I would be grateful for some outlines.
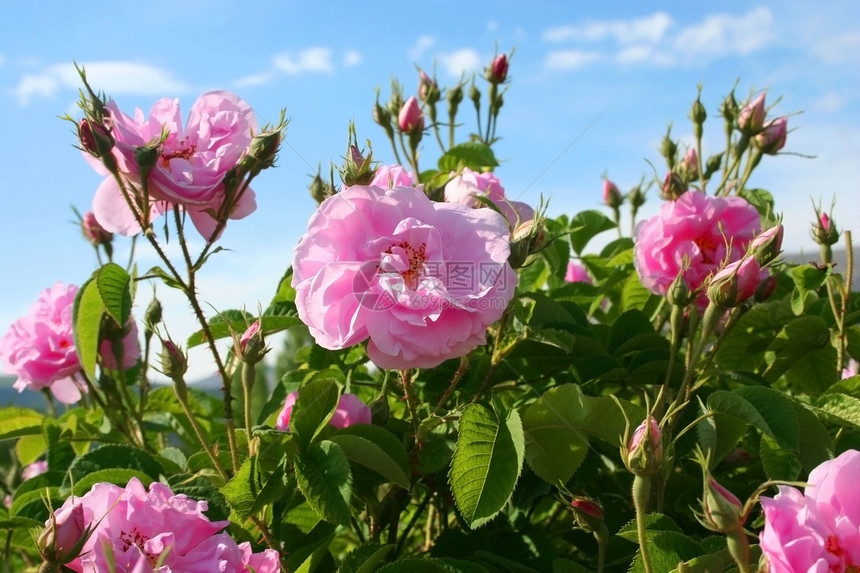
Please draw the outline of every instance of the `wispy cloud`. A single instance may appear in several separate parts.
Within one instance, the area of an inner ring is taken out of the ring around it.
[[[814,49],[814,53],[822,59],[825,63],[832,64],[839,63],[856,62],[860,61],[860,31],[847,32],[823,39]]]
[[[408,50],[409,57],[413,60],[419,60],[427,51],[435,46],[436,42],[435,37],[428,35],[422,35],[417,38],[414,45]]]
[[[548,29],[543,35],[544,40],[555,43],[569,41],[599,41],[612,37],[617,43],[625,44],[641,42],[656,43],[660,41],[673,22],[671,17],[664,12],[658,12],[650,16],[630,20],[594,21],[588,21],[581,25],[566,25]]]
[[[459,77],[465,74],[469,74],[481,70],[481,58],[476,50],[469,48],[465,48],[450,52],[440,54],[439,59],[443,68],[447,74],[453,77]]]
[[[241,77],[232,82],[234,86],[238,88],[257,87],[271,83],[276,78],[277,74],[270,70],[271,71],[266,71]]]
[[[117,94],[146,95],[180,94],[189,91],[188,85],[174,78],[172,72],[151,65],[134,62],[114,61],[82,62],[89,83],[110,96]],[[33,73],[25,74],[12,91],[21,105],[27,105],[33,98],[40,97],[47,98],[52,97],[61,90],[72,89],[76,90],[82,85],[77,71],[72,63],[51,65]]]
[[[359,52],[354,50],[350,50],[345,53],[343,57],[343,63],[344,67],[351,67],[355,66],[359,64],[363,61],[363,56]]]
[[[274,57],[273,64],[276,69],[288,75],[295,75],[303,73],[318,73],[331,74],[335,72],[335,67],[332,61],[332,50],[327,47],[312,47],[296,52],[284,52]]]
[[[724,14],[709,14],[699,22],[680,28],[675,20],[665,12],[656,12],[649,16],[627,20],[586,21],[579,24],[563,25],[547,29],[542,36],[545,41],[552,44],[575,44],[572,48],[550,50],[543,64],[550,69],[576,69],[599,62],[613,62],[620,65],[647,64],[662,66],[688,64],[732,56],[744,56],[767,46],[773,38],[773,16],[769,9],[761,7],[742,15]]]

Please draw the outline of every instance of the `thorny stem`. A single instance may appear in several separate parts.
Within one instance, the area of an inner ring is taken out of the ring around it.
[[[180,390],[178,385],[174,382],[173,386],[175,394],[201,446],[208,456],[221,477],[226,481],[229,477],[218,458],[212,450],[202,431],[196,417],[192,411],[184,392]]]
[[[249,455],[253,457],[257,454],[252,437],[252,422],[251,424],[252,406],[251,400],[253,386],[255,382],[256,373],[256,369],[255,365],[248,362],[243,362],[242,371],[242,382],[244,398],[244,417],[246,437],[249,449]]]
[[[647,541],[646,532],[646,512],[647,504],[650,493],[650,478],[646,476],[636,475],[633,482],[632,493],[636,515],[637,535],[640,553],[645,573],[653,573]]]
[[[451,394],[462,379],[468,369],[469,365],[468,358],[464,356],[460,359],[460,364],[454,374],[450,383],[432,411],[430,415],[434,415],[444,404],[447,401]]]
[[[508,305],[498,322],[490,365],[484,380],[481,386],[472,399],[472,403],[476,403],[478,400],[489,387],[493,377],[500,363],[509,350],[509,348],[503,348],[501,344],[504,331],[511,312],[512,305]]]
[[[408,369],[399,370],[401,386],[404,392],[404,397],[410,416],[413,434],[417,442],[418,428],[419,420],[416,399],[414,395],[414,389],[412,385],[412,379],[413,371]]]

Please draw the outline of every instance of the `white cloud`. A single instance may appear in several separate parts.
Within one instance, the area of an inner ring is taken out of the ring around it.
[[[275,68],[288,75],[294,75],[306,72],[313,73],[321,73],[330,74],[334,72],[334,66],[331,61],[332,57],[332,49],[325,47],[313,47],[302,50],[298,53],[286,52],[280,54],[275,57],[273,63]]]
[[[436,42],[435,37],[428,35],[422,35],[417,38],[415,44],[409,49],[408,54],[412,60],[419,60],[427,51],[435,46]]]
[[[629,64],[648,63],[666,66],[671,65],[674,61],[670,55],[660,52],[650,45],[640,44],[624,48],[617,53],[615,57],[616,62],[627,65]]]
[[[654,44],[659,43],[673,22],[669,15],[661,11],[646,17],[628,20],[594,21],[588,21],[582,25],[565,25],[546,30],[543,35],[544,40],[555,43],[567,41],[586,41],[591,42],[603,40],[610,37],[620,44],[624,44],[644,42]]]
[[[814,49],[814,53],[820,57],[824,62],[829,64],[845,62],[855,62],[860,61],[860,31],[852,31],[829,37],[821,41]]]
[[[773,17],[769,9],[761,7],[741,16],[725,14],[715,14],[707,16],[700,24],[684,28],[678,35],[674,43],[675,49],[690,61],[732,55],[747,55],[767,45],[773,37],[772,29]]]
[[[150,95],[177,94],[185,92],[189,89],[186,84],[174,79],[171,72],[154,66],[134,62],[110,61],[80,63],[85,70],[87,79],[92,87],[110,96],[117,94]],[[24,75],[13,91],[22,105],[26,105],[32,97],[51,97],[61,89],[67,88],[76,89],[81,88],[81,79],[72,63],[48,66],[37,73]]]
[[[354,50],[350,50],[345,53],[343,60],[343,65],[346,67],[352,67],[360,64],[363,60],[362,54]]]
[[[479,55],[475,50],[468,48],[464,48],[457,51],[441,54],[439,58],[444,69],[450,76],[459,77],[464,74],[468,74],[481,70],[481,59]]]
[[[266,71],[260,73],[247,75],[233,81],[233,85],[239,88],[256,87],[271,83],[275,79],[276,75],[273,71]]]
[[[604,58],[601,53],[593,51],[569,50],[560,50],[547,53],[544,64],[546,68],[554,70],[575,70],[587,66]]]
[[[498,31],[500,27],[498,22],[493,20],[489,20],[486,25],[486,28],[488,32],[494,33]]]
[[[814,106],[817,110],[828,113],[840,112],[846,103],[846,99],[844,97],[834,93],[827,93],[820,97],[814,102]]]

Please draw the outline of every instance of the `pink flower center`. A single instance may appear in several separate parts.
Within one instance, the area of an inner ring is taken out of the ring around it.
[[[847,556],[845,550],[840,547],[838,537],[834,535],[830,535],[826,540],[825,547],[826,551],[839,559],[839,563],[833,564],[830,567],[830,571],[838,573],[858,573],[859,570],[857,565],[847,562]]]
[[[695,239],[694,242],[700,250],[702,257],[704,263],[711,264],[715,263],[714,257],[718,245],[716,240],[710,236],[704,235]]]
[[[196,153],[196,145],[190,145],[190,146],[173,150],[173,151],[162,153],[161,158],[163,166],[168,168],[170,160],[177,158],[188,160]]]
[[[405,286],[411,290],[415,290],[419,284],[419,280],[423,274],[424,266],[426,259],[426,243],[422,243],[416,250],[407,240],[393,245],[384,251],[385,254],[400,258],[400,263],[398,271],[404,282]]]
[[[137,546],[146,557],[147,561],[154,567],[157,563],[159,557],[144,550],[144,546],[149,539],[149,537],[134,529],[130,532],[120,531],[119,540],[122,545],[123,552],[127,551],[131,546]]]

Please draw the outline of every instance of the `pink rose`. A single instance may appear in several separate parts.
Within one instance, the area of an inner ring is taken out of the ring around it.
[[[277,573],[279,569],[278,554],[272,549],[253,555],[247,543],[237,544],[227,533],[218,533],[230,522],[224,521],[212,522],[206,516],[207,502],[193,500],[182,494],[174,494],[168,486],[155,481],[147,490],[137,478],[132,478],[125,488],[107,483],[98,483],[81,498],[70,497],[57,512],[58,516],[76,507],[82,507],[85,526],[93,528],[92,534],[83,547],[80,555],[66,566],[75,571],[108,571],[107,551],[112,551],[117,573],[182,571],[186,573],[207,573],[215,571],[249,572],[248,565],[254,563],[256,573]],[[164,562],[157,568],[152,567],[160,557]]]
[[[108,369],[115,370],[120,368],[126,370],[134,367],[137,363],[141,356],[141,352],[138,337],[139,332],[136,322],[131,316],[124,330],[124,335],[121,342],[121,348],[115,349],[111,340],[104,340],[100,343],[99,352],[102,367]],[[115,353],[115,350],[120,351],[122,355]],[[120,367],[118,358],[121,358],[121,367]]]
[[[85,522],[84,507],[79,503],[65,504],[61,509],[57,510],[46,523],[46,527],[40,535],[37,542],[41,554],[50,561],[61,563],[67,563],[77,557],[76,550],[81,539],[86,533],[87,527]]]
[[[721,198],[708,196],[701,192],[691,190],[682,194],[677,200],[664,202],[658,214],[637,224],[634,234],[634,261],[640,280],[645,287],[656,294],[664,295],[677,276],[682,275],[690,291],[700,289],[708,276],[718,270],[728,254],[729,262],[740,260],[753,237],[759,232],[760,220],[757,210],[744,199],[737,197]],[[699,305],[707,305],[707,295],[702,291],[698,295]]]
[[[339,401],[333,414],[329,422],[332,426],[339,428],[344,428],[356,424],[371,424],[371,409],[353,394],[345,393],[340,396]],[[282,410],[278,417],[276,424],[276,429],[288,432],[292,409],[298,397],[298,392],[291,392],[287,397]]]
[[[490,209],[471,209],[462,205],[432,202],[419,189],[398,186],[388,190],[371,186],[353,186],[325,200],[310,220],[308,230],[295,249],[293,282],[298,312],[319,345],[329,349],[346,348],[368,339],[367,354],[378,367],[390,369],[428,368],[463,355],[485,343],[487,327],[499,319],[513,296],[518,277],[507,261],[510,254],[509,231],[505,219]]]
[[[761,502],[765,519],[765,527],[760,536],[760,545],[771,572],[848,571],[860,567],[860,497],[856,493],[856,485],[860,472],[860,451],[848,450],[835,459],[824,462],[810,473],[805,494],[790,486],[779,486],[779,492],[774,498],[762,497]]]
[[[479,208],[487,206],[478,198],[485,197],[494,203],[499,209],[508,221],[512,228],[521,223],[531,220],[534,216],[534,210],[528,205],[522,202],[510,201],[505,197],[505,190],[498,178],[492,172],[479,173],[465,167],[460,174],[452,178],[446,185],[444,189],[444,197],[447,202],[463,204],[473,208]]]
[[[4,363],[7,373],[18,375],[13,387],[21,392],[25,389],[38,390],[49,388],[56,398],[63,403],[74,403],[81,399],[81,388],[73,377],[81,368],[75,349],[72,324],[72,310],[78,286],[59,283],[43,291],[30,309],[28,315],[13,322],[9,330],[0,340],[0,360]]]
[[[399,186],[416,186],[417,180],[415,174],[399,165],[382,165],[376,171],[370,185],[388,189]]]
[[[766,269],[762,269],[753,257],[747,257],[727,264],[722,268],[711,278],[707,288],[708,299],[724,308],[732,308],[740,305],[755,294],[760,283],[769,278],[769,273]]]
[[[92,211],[88,211],[83,216],[81,222],[81,228],[83,236],[94,246],[110,244],[113,238],[113,234],[104,229],[99,223]]]
[[[584,266],[578,264],[571,260],[568,264],[564,280],[568,282],[585,282],[591,284],[592,280]]]
[[[36,461],[26,466],[22,471],[21,476],[22,480],[27,480],[42,474],[48,471],[48,466],[47,461],[42,460],[40,461]]]
[[[183,129],[178,100],[163,98],[155,103],[147,116],[138,108],[133,118],[121,112],[112,100],[106,106],[110,113],[109,123],[115,143],[113,151],[119,169],[126,181],[140,188],[139,170],[135,157],[137,149],[158,138],[165,128],[168,132],[167,139],[158,149],[149,179],[149,192],[153,201],[151,216],[161,214],[172,203],[184,208],[197,229],[205,239],[212,240],[217,221],[206,211],[217,211],[226,199],[223,177],[245,155],[257,126],[254,112],[246,102],[230,92],[212,91],[201,95],[193,105],[187,123]],[[129,236],[141,231],[138,219],[130,209],[113,177],[109,175],[97,189],[93,203],[93,209],[99,222],[109,231]],[[253,190],[247,189],[239,199],[229,216],[234,219],[243,218],[256,209]],[[89,162],[101,173],[107,175],[106,170],[97,159],[85,154]]]

